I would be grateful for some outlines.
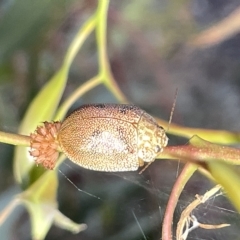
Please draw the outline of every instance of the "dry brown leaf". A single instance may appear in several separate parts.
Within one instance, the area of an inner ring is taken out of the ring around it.
[[[187,207],[182,213],[179,221],[177,226],[176,237],[177,240],[186,240],[189,233],[190,232],[195,229],[199,227],[206,229],[216,229],[226,227],[231,225],[229,224],[222,224],[216,225],[199,223],[196,217],[191,214],[194,209],[199,205],[205,203],[209,198],[213,196],[221,189],[221,185],[216,185],[215,187],[208,191],[202,196],[196,195],[196,199],[191,203],[187,206]],[[185,231],[183,230],[186,229]]]

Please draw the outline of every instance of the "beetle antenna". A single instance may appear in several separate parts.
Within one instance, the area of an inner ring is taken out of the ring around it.
[[[175,93],[173,105],[171,111],[169,120],[168,125],[166,132],[168,132],[170,127],[170,125],[172,121],[173,114],[175,109],[177,96],[178,94],[178,88],[177,88]]]

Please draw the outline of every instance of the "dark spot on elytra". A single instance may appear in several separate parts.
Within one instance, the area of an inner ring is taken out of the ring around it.
[[[97,108],[105,108],[107,106],[104,104],[95,104],[94,107]]]
[[[92,137],[96,137],[100,135],[101,133],[101,131],[99,130],[94,130],[92,133]]]
[[[128,109],[124,107],[120,107],[122,108],[119,108],[119,112],[123,114],[126,114],[128,110]]]
[[[131,111],[136,108],[135,107],[134,105],[121,105],[119,108],[119,112],[123,114],[127,114],[128,111]]]

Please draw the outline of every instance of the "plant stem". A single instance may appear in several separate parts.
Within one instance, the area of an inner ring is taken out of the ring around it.
[[[0,225],[1,225],[6,221],[7,217],[11,214],[14,209],[20,202],[21,201],[17,198],[15,198],[10,202],[8,204],[3,210],[0,214]]]
[[[187,163],[179,176],[176,181],[174,185],[168,201],[162,227],[162,239],[165,240],[172,240],[172,227],[174,210],[175,210],[178,200],[183,189],[184,189],[185,185],[196,170],[197,170],[197,166],[190,163]]]
[[[83,44],[92,31],[93,31],[96,24],[96,16],[95,14],[89,18],[86,22],[80,29],[76,36],[74,38],[66,54],[66,56],[64,62],[64,67],[67,69],[69,69],[76,55]]]
[[[98,85],[102,82],[101,76],[99,75],[97,75],[83,84],[74,91],[63,103],[59,108],[59,109],[55,117],[55,120],[62,120],[68,110],[73,103],[80,97],[84,94]]]
[[[97,14],[97,26],[96,30],[97,38],[98,49],[99,67],[100,69],[98,70],[104,74],[107,72],[108,72],[109,66],[109,65],[106,46],[107,44],[106,36],[107,22],[108,10],[109,0],[99,0]]]
[[[113,94],[120,102],[127,102],[127,99],[119,88],[112,74],[109,62],[107,51],[107,38],[106,40],[107,32],[107,20],[108,12],[109,0],[99,0],[98,3],[97,17],[96,34],[97,41],[98,55],[99,69],[99,73],[102,77],[103,78],[103,82],[105,85]]]
[[[28,136],[16,134],[10,133],[8,133],[0,131],[0,142],[8,144],[24,146],[29,146],[30,144],[30,137]]]

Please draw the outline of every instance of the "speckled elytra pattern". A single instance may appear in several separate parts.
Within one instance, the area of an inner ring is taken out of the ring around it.
[[[157,125],[156,121],[148,114],[139,108],[133,105],[111,104],[93,104],[82,106],[71,114],[64,120],[58,133],[57,139],[62,150],[70,160],[85,168],[100,171],[130,171],[137,170],[139,166],[143,166],[143,162],[150,162],[154,160],[157,155],[167,144],[167,138],[163,129]]]

